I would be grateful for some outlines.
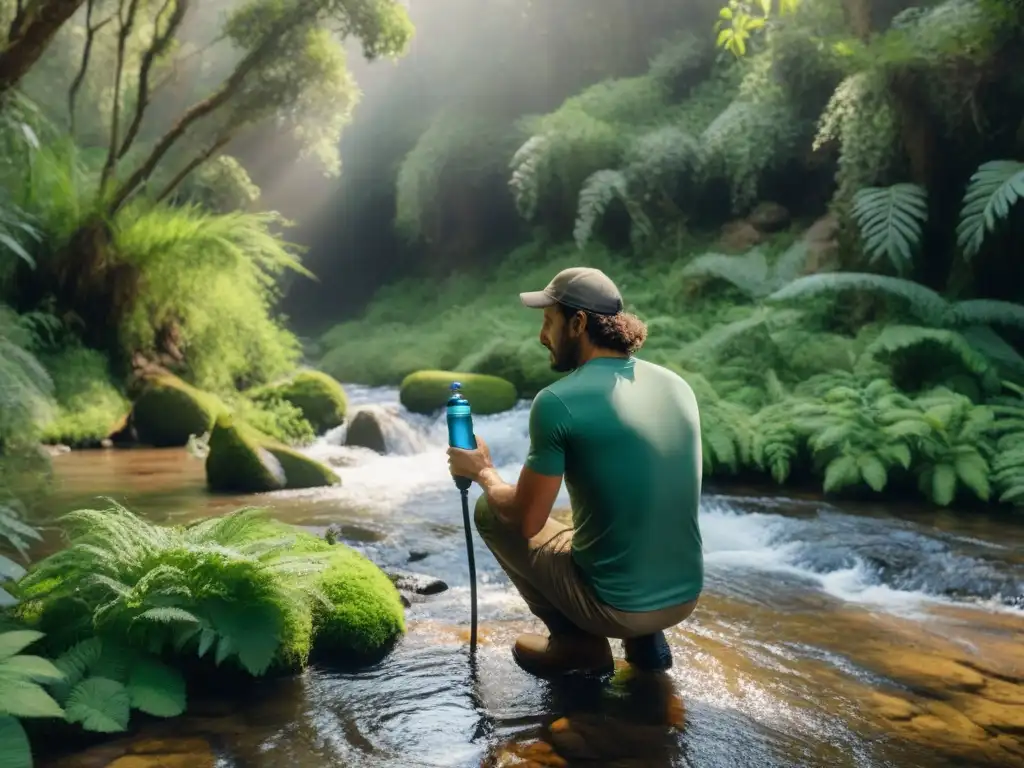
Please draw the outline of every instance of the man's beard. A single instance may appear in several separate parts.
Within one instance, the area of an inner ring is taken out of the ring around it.
[[[581,342],[579,338],[572,338],[565,332],[554,350],[549,350],[551,353],[551,368],[556,372],[562,373],[572,371],[579,367]]]

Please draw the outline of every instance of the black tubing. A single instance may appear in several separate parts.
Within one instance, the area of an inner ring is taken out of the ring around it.
[[[478,622],[477,603],[477,587],[475,567],[475,558],[471,528],[471,521],[469,512],[468,489],[460,488],[465,534],[471,596],[471,616],[470,649],[471,655],[475,655],[477,643],[477,626]]]

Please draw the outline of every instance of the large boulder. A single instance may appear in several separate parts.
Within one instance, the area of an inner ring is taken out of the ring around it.
[[[247,393],[256,402],[276,398],[290,403],[299,409],[316,434],[321,434],[341,425],[344,421],[347,409],[347,397],[340,383],[325,373],[313,370],[304,370],[285,381],[260,387]]]
[[[330,468],[276,441],[226,414],[222,414],[217,419],[210,437],[206,462],[207,485],[212,491],[230,493],[259,493],[285,489],[301,489],[337,485],[341,480]]]
[[[138,442],[156,447],[183,447],[187,444],[191,435],[203,435],[211,430],[218,416],[228,413],[228,409],[219,398],[195,388],[170,373],[147,378],[140,394],[132,408],[131,420]]]
[[[528,340],[518,339],[495,339],[482,348],[464,358],[457,367],[460,370],[491,375],[507,380],[515,386],[518,395],[523,398],[530,398],[564,375],[551,369],[549,351],[533,338]]]
[[[508,411],[516,405],[518,396],[515,386],[505,379],[490,375],[431,370],[410,373],[402,382],[400,392],[401,403],[411,412],[422,414],[432,414],[443,408],[450,396],[450,386],[453,381],[461,381],[463,394],[470,401],[474,414],[485,415]]]
[[[360,409],[355,413],[348,427],[346,436],[345,445],[350,446],[367,448],[381,454],[386,454],[388,450],[383,421],[388,416],[380,407],[368,406]]]
[[[398,589],[389,577],[371,561],[356,551],[342,544],[331,544],[311,534],[298,533],[293,554],[312,554],[326,559],[326,566],[319,578],[319,591],[328,599],[314,618],[314,633],[313,650],[317,658],[341,663],[366,662],[382,658],[405,631],[404,609]]]
[[[773,202],[762,202],[757,204],[748,216],[747,221],[761,233],[773,233],[784,229],[790,224],[791,216],[788,210],[781,205]]]

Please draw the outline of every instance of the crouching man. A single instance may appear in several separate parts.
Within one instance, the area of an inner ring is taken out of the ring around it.
[[[613,669],[609,638],[624,639],[626,661],[645,670],[665,670],[673,663],[663,631],[685,620],[693,612],[703,586],[702,540],[697,516],[703,475],[698,407],[692,390],[682,378],[667,369],[632,357],[646,339],[646,326],[635,316],[624,312],[621,294],[611,279],[597,269],[575,268],[560,272],[544,290],[521,294],[523,305],[544,311],[539,341],[549,350],[553,369],[569,374],[540,392],[532,404],[529,421],[530,449],[517,484],[505,483],[494,468],[486,443],[479,438],[477,450],[449,449],[451,474],[470,478],[484,490],[475,512],[477,530],[534,614],[547,626],[549,636],[527,634],[519,637],[512,652],[519,666],[542,677],[576,671],[600,673]],[[572,507],[572,528],[549,518],[564,476]]]

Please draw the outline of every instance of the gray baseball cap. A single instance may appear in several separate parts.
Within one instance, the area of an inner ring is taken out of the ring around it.
[[[536,309],[545,308],[559,303],[577,309],[603,315],[615,315],[623,309],[622,297],[616,285],[606,274],[596,268],[576,267],[564,270],[556,275],[543,290],[521,293],[520,298],[524,306]]]

